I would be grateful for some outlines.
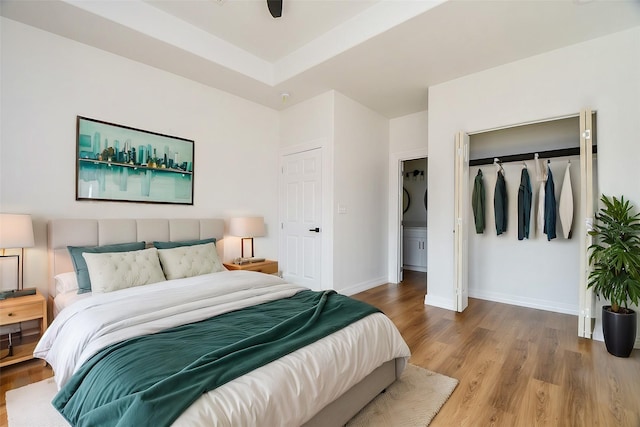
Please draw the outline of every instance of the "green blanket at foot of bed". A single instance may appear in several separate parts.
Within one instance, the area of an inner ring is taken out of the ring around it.
[[[196,323],[180,326],[155,334],[131,339],[106,348],[87,361],[54,398],[53,405],[73,426],[170,426],[181,413],[203,394],[236,378],[334,332],[378,310],[374,307],[331,291],[318,292],[303,291],[291,297],[232,312]]]

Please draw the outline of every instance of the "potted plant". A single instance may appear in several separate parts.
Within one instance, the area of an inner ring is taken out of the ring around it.
[[[628,307],[629,300],[637,306],[640,298],[640,213],[633,213],[633,206],[622,197],[618,200],[615,196],[610,199],[602,194],[603,206],[596,215],[596,223],[589,234],[598,239],[590,246],[589,262],[594,267],[589,276],[587,287],[592,288],[597,297],[602,296],[612,304],[602,307],[602,319],[604,338],[608,352],[619,357],[628,357],[633,349],[637,328],[637,313]]]

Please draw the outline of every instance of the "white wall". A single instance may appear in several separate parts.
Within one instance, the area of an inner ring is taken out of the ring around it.
[[[386,196],[388,192],[388,146],[389,120],[345,96],[335,92],[334,169],[334,271],[335,289],[344,293],[351,294],[385,283],[387,276],[387,236],[386,229],[388,220]],[[344,207],[345,213],[340,213],[340,207]]]
[[[425,302],[448,308],[455,308],[453,269],[453,236],[454,152],[452,146],[455,132],[461,130],[471,132],[577,113],[582,108],[588,107],[597,110],[598,164],[598,191],[611,195],[623,195],[640,207],[639,167],[640,147],[637,137],[640,133],[639,109],[640,89],[640,27],[632,29],[488,70],[429,88],[429,182],[439,184],[430,186],[428,219],[429,233],[428,249],[429,293]],[[505,267],[504,274],[517,278],[517,272]],[[596,334],[600,333],[601,327],[596,324]]]
[[[333,143],[334,121],[334,102],[335,92],[329,91],[281,111],[279,116],[280,120],[280,147],[288,147],[304,145],[311,143],[317,143],[321,141],[326,146],[332,147]]]
[[[25,286],[36,286],[46,293],[46,220],[59,217],[228,217],[241,214],[264,215],[267,227],[267,237],[255,239],[256,255],[277,258],[277,203],[274,197],[277,193],[277,173],[279,118],[276,111],[160,70],[6,19],[2,17],[2,68],[0,205],[3,212],[30,213],[34,216],[37,248],[27,250]],[[194,206],[171,206],[151,204],[75,201],[76,115],[80,115],[151,131],[195,140]],[[239,240],[229,237],[226,243],[225,259],[239,255]]]
[[[428,111],[423,111],[396,118],[390,120],[389,129],[389,153],[399,153],[419,149],[424,149],[427,147],[428,127]]]

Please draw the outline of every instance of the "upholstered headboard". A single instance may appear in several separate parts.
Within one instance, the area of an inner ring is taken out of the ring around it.
[[[221,260],[223,257],[223,244],[222,240],[224,233],[224,220],[220,219],[56,219],[48,222],[49,284],[49,296],[56,296],[54,276],[58,274],[73,271],[73,266],[66,246],[92,246],[140,241],[144,241],[150,244],[154,241],[176,241],[211,238],[215,238],[219,241],[216,245]]]

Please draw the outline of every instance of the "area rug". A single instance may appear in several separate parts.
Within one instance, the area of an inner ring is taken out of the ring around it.
[[[66,421],[54,408],[50,403],[57,392],[57,388],[53,378],[49,378],[23,387],[7,391],[6,396],[6,406],[8,422],[8,427],[70,427]]]
[[[422,368],[409,363],[399,380],[395,382],[366,406],[347,423],[347,427],[422,427],[428,425],[453,392],[458,383],[458,380]]]
[[[427,426],[454,390],[458,380],[409,364],[398,381],[387,388],[386,392],[381,394],[358,413],[347,425],[351,427],[365,426],[370,427],[382,426],[407,427]],[[6,407],[9,427],[69,427],[69,425],[50,403],[56,392],[55,381],[51,378],[16,389],[8,391],[6,395]]]

